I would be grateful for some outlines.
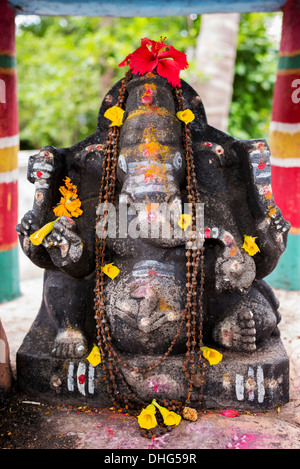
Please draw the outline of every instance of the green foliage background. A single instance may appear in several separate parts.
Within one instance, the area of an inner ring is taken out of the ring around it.
[[[187,53],[190,66],[188,70],[181,73],[181,77],[188,81],[191,76],[201,77],[201,70],[197,70],[194,61],[194,52],[201,23],[201,17],[195,17],[139,18],[123,18],[41,17],[38,23],[18,27],[16,44],[18,65],[19,120],[21,149],[37,149],[49,144],[59,147],[69,146],[79,141],[95,131],[99,106],[108,89],[123,76],[127,68],[119,68],[118,64],[131,52],[140,46],[140,38],[145,37],[158,41],[161,36],[167,36],[167,42],[176,48]],[[272,93],[276,70],[277,58],[276,46],[266,35],[266,22],[273,14],[252,13],[242,15],[239,32],[234,86],[230,117],[229,133],[238,138],[246,138],[267,137],[272,105]]]

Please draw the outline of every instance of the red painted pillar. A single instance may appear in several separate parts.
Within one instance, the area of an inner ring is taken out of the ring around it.
[[[17,223],[18,195],[17,185],[18,169],[18,151],[19,147],[18,124],[17,85],[15,47],[15,13],[6,0],[0,0],[0,7],[0,302],[6,301],[19,296],[18,240],[15,227]]]
[[[289,221],[292,226],[290,232],[286,251],[281,258],[277,267],[268,278],[269,283],[276,287],[291,290],[300,290],[300,0],[287,0],[283,8],[283,15],[282,34],[278,62],[277,74],[274,92],[272,116],[272,121],[270,127],[270,142],[272,170],[272,185],[275,202],[280,208],[285,219]]]

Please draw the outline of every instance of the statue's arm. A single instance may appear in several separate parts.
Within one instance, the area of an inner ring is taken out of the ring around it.
[[[47,249],[48,254],[53,264],[61,270],[74,277],[84,277],[89,275],[95,270],[95,242],[96,210],[99,198],[99,191],[102,171],[103,151],[102,145],[94,144],[82,149],[76,153],[73,152],[69,162],[67,174],[71,177],[72,181],[77,181],[78,199],[81,203],[80,210],[83,212],[78,216],[74,216],[70,218],[66,216],[61,216],[59,220],[55,222],[52,231],[45,239],[44,244]]]
[[[35,185],[35,192],[32,210],[28,211],[22,218],[20,222],[16,227],[21,247],[26,256],[37,266],[43,268],[48,268],[54,266],[44,244],[38,245],[32,244],[29,238],[33,233],[41,228],[47,223],[55,219],[53,212],[53,208],[58,200],[58,186],[63,177],[63,172],[65,164],[64,152],[50,146],[41,149],[37,154],[30,156],[28,165],[27,178],[29,182]]]
[[[262,278],[268,275],[276,266],[280,257],[286,248],[288,234],[290,227],[290,223],[284,219],[280,209],[276,206],[273,195],[271,181],[271,174],[270,151],[266,141],[261,139],[259,140],[254,140],[236,141],[232,146],[238,157],[241,162],[243,172],[245,176],[247,195],[250,210],[254,220],[254,228],[255,233],[250,234],[257,237],[261,255],[257,264],[257,278]]]

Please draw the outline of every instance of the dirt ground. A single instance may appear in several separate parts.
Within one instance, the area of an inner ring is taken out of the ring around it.
[[[44,404],[28,404],[24,403],[24,399],[14,390],[7,400],[0,405],[0,449],[66,449],[74,447],[74,437],[54,433],[45,426],[44,416],[50,415],[54,411],[58,411],[58,409]]]

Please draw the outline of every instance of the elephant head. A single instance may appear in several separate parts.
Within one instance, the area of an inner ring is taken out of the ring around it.
[[[151,224],[153,233],[156,232],[154,228],[165,230],[162,235],[150,237],[156,242],[173,246],[184,243],[178,224],[182,212],[183,202],[181,187],[184,180],[186,171],[184,154],[182,144],[182,135],[181,122],[176,118],[174,99],[171,86],[167,84],[165,79],[153,74],[148,74],[143,77],[134,77],[127,86],[128,96],[126,104],[125,120],[120,132],[119,153],[117,171],[117,179],[121,186],[119,203],[139,208],[139,218],[142,225],[146,222]]]

